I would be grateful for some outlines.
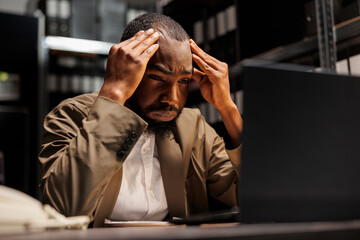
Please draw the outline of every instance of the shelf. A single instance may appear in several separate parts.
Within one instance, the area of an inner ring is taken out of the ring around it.
[[[268,61],[281,62],[311,53],[317,53],[318,49],[318,45],[317,36],[313,36],[298,42],[284,46],[280,46],[250,58],[251,59]],[[360,16],[341,23],[334,26],[335,30],[336,38],[335,37],[336,43],[341,44],[342,42],[349,41],[354,39],[356,43],[360,44]],[[234,64],[229,67],[229,77],[231,82],[235,82],[241,77],[243,61],[247,61],[245,59],[241,61]]]
[[[45,39],[45,47],[51,50],[70,53],[88,54],[103,55],[107,56],[111,47],[117,43],[104,42],[93,40],[80,39],[74,38],[63,37],[53,36],[46,36]]]
[[[314,37],[307,38],[301,41],[285,46],[281,46],[270,50],[261,54],[255,56],[251,58],[253,59],[267,60],[274,61],[279,61],[279,62],[299,56],[313,51],[317,51],[318,45],[317,36],[312,36]],[[354,18],[334,26],[335,30],[335,36],[336,43],[341,43],[339,42],[345,41],[360,35],[360,16],[355,18]]]

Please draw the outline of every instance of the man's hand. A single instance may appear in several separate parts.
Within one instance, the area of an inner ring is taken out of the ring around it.
[[[228,133],[232,141],[233,146],[237,148],[241,143],[242,123],[242,119],[237,107],[231,98],[228,71],[228,67],[226,63],[222,62],[207,54],[197,46],[193,40],[190,40],[190,44],[193,55],[193,59],[197,64],[201,70],[194,69],[193,78],[195,81],[199,83],[201,93],[205,100],[214,106],[220,114]]]
[[[104,83],[99,93],[99,95],[109,98],[123,105],[127,99],[131,97],[140,83],[146,70],[147,63],[157,50],[159,46],[155,42],[159,39],[159,34],[152,29],[148,29],[147,31],[140,31],[131,38],[111,47],[107,61],[106,72]]]
[[[219,111],[223,108],[232,105],[232,100],[230,94],[230,89],[228,73],[228,67],[226,63],[222,62],[207,54],[197,46],[193,40],[190,40],[190,44],[193,55],[193,60],[195,61],[202,71],[197,70],[199,69],[194,69],[193,78],[200,86],[200,90],[205,100],[211,104]]]

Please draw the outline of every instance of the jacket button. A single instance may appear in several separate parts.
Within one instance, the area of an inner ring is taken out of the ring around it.
[[[126,151],[121,150],[117,151],[117,157],[121,159],[122,158],[125,156],[125,152]]]
[[[136,139],[137,135],[135,132],[131,132],[130,135],[131,140],[132,139]]]
[[[123,144],[125,145],[122,145],[121,150],[125,152],[129,150],[129,146],[127,144]]]
[[[127,138],[125,141],[125,143],[129,146],[133,144],[133,142],[131,138]]]

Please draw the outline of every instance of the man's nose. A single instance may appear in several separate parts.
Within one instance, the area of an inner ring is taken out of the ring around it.
[[[180,92],[177,86],[170,86],[166,88],[161,96],[160,101],[162,103],[166,103],[173,106],[177,106],[179,102],[179,98]]]

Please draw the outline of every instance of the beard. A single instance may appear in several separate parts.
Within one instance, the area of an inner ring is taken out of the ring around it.
[[[144,133],[150,134],[154,134],[162,136],[166,136],[169,137],[171,132],[173,132],[176,128],[176,121],[180,115],[181,114],[181,110],[180,109],[166,103],[162,103],[158,106],[155,107],[151,106],[144,110],[141,109],[138,103],[138,102],[137,98],[133,95],[126,102],[127,106],[144,120],[148,123],[148,126]],[[173,119],[170,121],[165,122],[157,121],[147,117],[147,114],[154,111],[173,111],[177,112],[177,116]]]

